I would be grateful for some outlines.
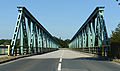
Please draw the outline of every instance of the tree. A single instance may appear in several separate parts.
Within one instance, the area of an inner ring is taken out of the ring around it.
[[[0,45],[10,45],[11,41],[10,39],[1,39],[0,41]]]
[[[120,43],[120,23],[116,26],[118,27],[114,29],[116,30],[112,31],[112,36],[111,34],[110,41],[111,43],[114,42]]]
[[[120,0],[115,0],[118,2]],[[120,3],[117,4],[120,5]]]
[[[58,38],[54,36],[53,38],[58,42],[59,46],[59,48],[69,48],[69,44],[70,40],[69,39],[63,40],[60,38]]]
[[[69,44],[70,40],[68,39],[64,40],[64,42],[66,44],[64,44],[66,48],[69,48]]]

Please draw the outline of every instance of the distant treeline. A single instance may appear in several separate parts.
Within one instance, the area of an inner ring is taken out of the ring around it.
[[[114,31],[112,31],[112,35],[110,37],[110,43],[120,43],[120,23],[119,25],[118,23],[117,28],[116,27]]]
[[[10,45],[11,41],[11,39],[1,39],[0,41],[0,45]]]
[[[53,38],[59,43],[59,48],[68,48],[69,46],[70,39],[69,41],[69,39],[63,40],[60,38],[58,38],[54,36]],[[0,45],[10,45],[11,43],[11,39],[0,39]],[[20,43],[18,38],[16,45],[19,46],[19,42]],[[27,43],[27,41],[24,41],[24,47],[25,46],[27,46],[25,43]],[[24,40],[25,40],[25,39],[24,38]]]
[[[69,48],[69,45],[70,39],[63,40],[60,38],[58,38],[54,36],[54,38],[59,44],[59,48]]]

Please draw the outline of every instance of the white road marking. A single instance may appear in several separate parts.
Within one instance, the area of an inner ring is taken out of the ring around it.
[[[61,66],[62,66],[61,62],[62,64],[62,59],[64,52],[64,50],[62,50],[62,54],[61,54],[58,66],[58,71],[61,71],[62,70]]]
[[[61,71],[61,63],[59,63],[58,66],[58,71]]]
[[[60,58],[59,62],[62,62],[62,58]]]
[[[12,63],[23,59],[25,58],[21,58],[19,59],[18,59],[10,61],[0,64],[0,66]]]

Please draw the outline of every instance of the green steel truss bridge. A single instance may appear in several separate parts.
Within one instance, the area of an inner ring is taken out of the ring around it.
[[[113,52],[112,48],[112,44],[110,47],[109,37],[108,39],[107,31],[103,14],[104,10],[104,7],[96,7],[96,8],[77,32],[72,38],[69,44],[69,48],[62,49],[62,48],[58,50],[57,49],[59,48],[59,44],[58,43],[53,37],[33,16],[25,7],[18,7],[18,15],[16,25],[14,30],[13,37],[11,42],[11,46],[8,46],[8,48],[10,56],[8,56],[5,55],[4,58],[1,58],[4,56],[0,56],[0,61],[3,59],[8,58],[10,57],[10,58],[10,60],[9,60],[1,62],[0,63],[0,71],[120,71],[120,65],[113,60],[114,61],[109,61],[109,59],[112,59],[111,55]],[[11,57],[14,57],[14,59],[13,59],[11,59]],[[18,60],[14,60],[15,58],[16,59],[19,59]],[[55,52],[51,52],[48,51],[53,51]],[[45,52],[50,52],[49,53],[45,53]],[[98,57],[99,55],[100,57],[100,58]],[[105,59],[107,58],[108,60]]]
[[[24,7],[17,7],[18,9],[18,15],[16,25],[14,31],[13,37],[11,42],[11,46],[10,53],[12,55],[17,54],[17,50],[19,49],[19,52],[18,53],[22,55],[23,55],[25,49],[26,51],[26,53],[37,53],[44,52],[47,48],[47,50],[51,50],[53,48],[58,48],[58,44],[53,38],[51,34],[41,25],[29,11]],[[18,48],[16,45],[18,37],[19,35],[20,39],[19,37],[20,43],[19,41],[20,45]],[[28,44],[25,46],[23,45]]]
[[[35,53],[40,53],[45,51],[49,51],[53,49],[57,49],[59,45],[53,38],[53,37],[33,16],[25,7],[17,7],[18,9],[18,15],[16,25],[14,30],[13,37],[11,42],[10,55],[13,55],[19,53],[21,55],[23,55],[26,50],[27,55],[28,54]],[[100,54],[105,56],[109,56],[110,47],[108,46],[110,45],[109,41],[105,24],[104,16],[103,15],[104,7],[97,7],[92,13],[81,27],[73,37],[70,42],[69,47],[71,49],[78,49],[82,51],[92,52],[93,53]],[[15,44],[19,41],[20,45],[18,46]],[[103,52],[105,53],[102,53]]]
[[[97,7],[92,13],[81,27],[73,37],[70,42],[69,47],[71,48],[80,50],[86,52],[90,53],[94,53],[102,56],[110,56],[110,46],[109,39],[107,34],[106,25],[105,27],[105,22],[103,14],[104,10],[104,7]]]

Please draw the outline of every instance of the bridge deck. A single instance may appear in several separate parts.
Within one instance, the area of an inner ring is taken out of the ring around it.
[[[57,51],[56,51],[40,55],[33,56],[20,59],[19,59],[15,61],[3,64],[0,65],[0,71],[118,71],[120,70],[120,66],[108,61],[105,61],[98,58],[87,55],[79,52],[68,50],[59,50]]]

